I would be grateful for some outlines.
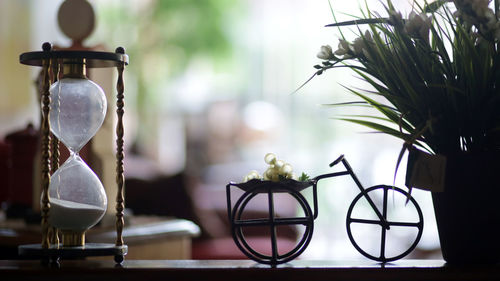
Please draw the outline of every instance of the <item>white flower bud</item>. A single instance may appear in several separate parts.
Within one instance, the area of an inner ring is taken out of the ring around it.
[[[267,153],[264,158],[265,162],[266,163],[271,165],[272,163],[273,165],[276,160],[276,155],[272,153]]]
[[[273,178],[276,173],[277,175],[277,170],[274,168],[269,168],[265,171],[264,176],[264,177],[268,179],[272,179]]]
[[[369,44],[373,44],[373,39],[371,33],[367,30],[363,35],[355,39],[355,41],[350,46],[351,51],[353,52],[356,57],[359,57],[364,56],[369,59],[370,59],[369,54],[367,50],[367,45]]]
[[[463,2],[468,2],[475,14],[480,17],[484,17],[487,10],[489,10],[488,6],[489,4],[489,0],[467,0]]]
[[[373,42],[373,38],[371,34],[367,29],[364,34],[364,38],[366,41]]]
[[[409,18],[404,27],[406,32],[411,36],[420,38],[428,42],[429,38],[429,32],[431,27],[432,21],[432,17],[428,17],[425,13],[418,14],[413,11],[409,14]]]
[[[251,176],[255,179],[260,179],[261,177],[257,171],[256,170],[252,170],[249,174],[249,176]]]
[[[334,57],[331,46],[327,45],[322,45],[324,46],[321,46],[320,50],[317,55],[317,56],[319,59],[328,60],[332,59]]]
[[[363,55],[363,50],[365,46],[365,44],[363,40],[363,38],[359,37],[357,38],[356,38],[351,46],[351,48],[355,55],[358,56]]]
[[[291,173],[292,173],[293,169],[291,165],[287,163],[283,165],[280,169],[280,173],[281,175],[285,175]]]
[[[389,18],[391,23],[396,26],[401,26],[403,22],[402,15],[399,11],[391,10],[389,12]]]
[[[280,178],[278,173],[276,173],[272,175],[271,180],[272,181],[277,182],[281,179]]]
[[[286,177],[288,179],[298,180],[298,178],[295,173],[289,173],[291,174],[287,174]]]
[[[278,170],[282,168],[285,164],[285,162],[281,160],[276,160],[275,164],[275,168],[279,169]]]
[[[345,56],[350,56],[350,48],[349,44],[346,40],[340,39],[339,41],[338,48],[335,52],[336,55],[340,56],[344,56],[345,59],[347,57]]]
[[[243,182],[246,182],[253,179],[261,179],[261,177],[257,171],[255,170],[250,171],[245,177],[244,176]]]

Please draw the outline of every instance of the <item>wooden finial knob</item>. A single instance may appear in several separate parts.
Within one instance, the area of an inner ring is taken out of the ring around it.
[[[125,54],[125,49],[122,47],[117,47],[115,51],[117,53],[121,54]]]
[[[61,5],[58,12],[58,23],[61,30],[64,34],[76,42],[81,42],[85,39],[91,34],[94,29],[95,23],[95,16],[94,11],[90,3],[85,0],[65,0]]]
[[[42,50],[46,52],[51,51],[52,47],[52,44],[48,42],[44,42],[46,43],[43,43],[42,48]]]

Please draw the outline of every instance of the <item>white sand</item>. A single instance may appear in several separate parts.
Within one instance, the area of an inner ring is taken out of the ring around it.
[[[51,198],[50,200],[49,223],[53,226],[62,230],[66,230],[83,231],[95,225],[101,219],[105,212],[105,209],[96,206],[69,201]]]

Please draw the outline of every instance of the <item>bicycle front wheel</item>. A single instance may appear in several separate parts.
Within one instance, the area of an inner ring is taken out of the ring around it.
[[[385,185],[377,185],[369,188],[356,196],[348,209],[346,223],[348,237],[355,248],[364,256],[375,261],[388,262],[400,259],[407,255],[414,250],[422,235],[423,227],[423,214],[416,200],[405,191],[399,188]],[[371,199],[385,221],[381,220],[367,201],[367,196]],[[401,243],[401,240],[406,240],[406,242]],[[377,236],[380,240],[372,237]],[[366,237],[371,234],[370,238]],[[408,203],[406,203],[408,197]]]

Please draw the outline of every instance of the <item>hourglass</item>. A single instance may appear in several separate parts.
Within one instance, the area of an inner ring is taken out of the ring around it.
[[[53,259],[91,256],[114,255],[116,262],[121,262],[128,249],[122,239],[124,202],[123,195],[123,91],[123,70],[129,59],[122,48],[117,48],[115,53],[87,51],[62,51],[52,50],[50,43],[44,43],[42,52],[32,52],[20,54],[20,63],[43,67],[41,140],[42,148],[42,196],[41,200],[42,232],[42,244],[24,245],[19,247],[19,255]],[[118,118],[116,130],[117,134],[117,181],[118,189],[116,211],[116,220],[117,239],[115,244],[85,243],[85,232],[98,223],[106,212],[107,200],[104,188],[98,177],[79,155],[80,149],[97,133],[105,118],[107,106],[106,96],[100,86],[87,78],[86,69],[96,67],[118,67],[117,96],[117,114]],[[58,168],[58,144],[60,140],[69,151],[71,156]],[[57,232],[61,233],[62,245],[59,245]],[[54,83],[49,83],[52,75]]]
[[[79,151],[96,133],[104,121],[107,105],[106,97],[100,86],[86,78],[85,59],[63,59],[62,65],[63,74],[62,79],[52,84],[49,91],[51,100],[50,105],[51,109],[50,116],[51,131],[69,150],[70,156],[58,170],[52,175],[49,187],[49,195],[50,208],[48,220],[49,224],[62,232],[63,246],[84,246],[84,232],[96,224],[103,216],[107,207],[107,200],[103,185],[95,174],[79,156]]]

